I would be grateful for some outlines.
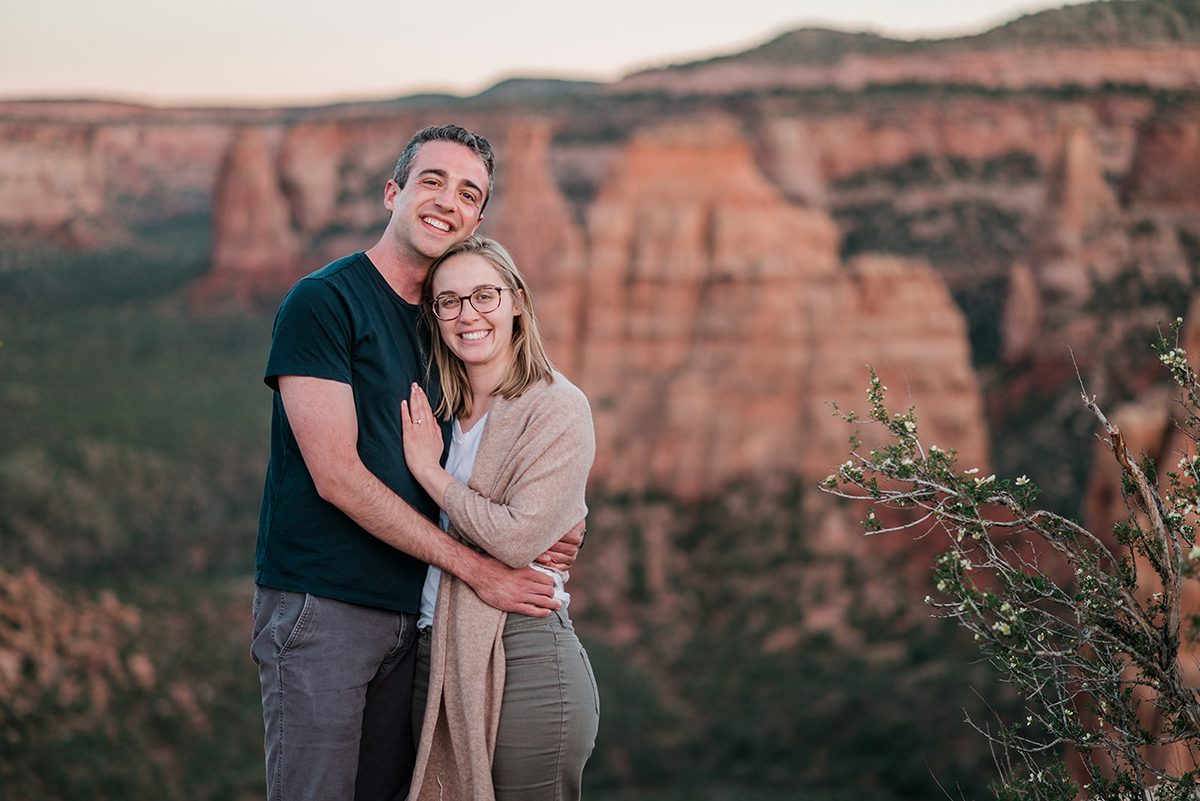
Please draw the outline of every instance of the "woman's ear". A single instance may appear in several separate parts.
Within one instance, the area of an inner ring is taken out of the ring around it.
[[[523,309],[526,303],[526,297],[524,291],[519,288],[514,290],[516,295],[520,298],[520,304],[514,304],[514,312],[513,310],[514,317],[519,316],[523,313]]]

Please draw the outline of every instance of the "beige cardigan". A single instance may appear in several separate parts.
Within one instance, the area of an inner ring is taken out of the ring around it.
[[[553,383],[539,382],[515,400],[493,399],[468,486],[452,481],[444,493],[443,506],[451,522],[450,532],[514,567],[528,564],[585,517],[584,488],[595,450],[592,420],[586,396],[556,371]],[[443,572],[436,606],[427,704],[409,800],[488,801],[494,800],[491,772],[505,679],[505,659],[502,636],[507,615],[483,603],[465,583]]]

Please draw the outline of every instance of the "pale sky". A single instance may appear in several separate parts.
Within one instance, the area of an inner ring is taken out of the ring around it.
[[[980,31],[1029,12],[1070,3],[1060,0],[737,0],[729,4],[694,0],[509,0],[493,3],[393,0],[4,0],[0,13],[0,99],[43,97],[99,97],[163,104],[306,104],[348,99],[382,99],[429,90],[471,95],[506,77],[527,76],[613,80],[635,69],[748,49],[786,30],[808,25],[870,31],[902,37],[955,35]]]

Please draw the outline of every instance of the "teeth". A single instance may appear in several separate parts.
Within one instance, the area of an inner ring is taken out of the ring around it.
[[[482,339],[488,334],[485,330],[481,332],[470,332],[462,334],[460,338],[470,341],[476,341]]]
[[[423,221],[432,226],[444,231],[449,231],[450,227],[448,223],[431,217],[423,217]]]

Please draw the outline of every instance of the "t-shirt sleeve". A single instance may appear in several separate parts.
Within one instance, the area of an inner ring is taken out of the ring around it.
[[[348,309],[344,300],[326,281],[310,278],[299,281],[285,297],[276,316],[264,378],[265,383],[274,390],[278,390],[278,377],[282,375],[298,375],[351,383],[351,354],[352,333]]]

